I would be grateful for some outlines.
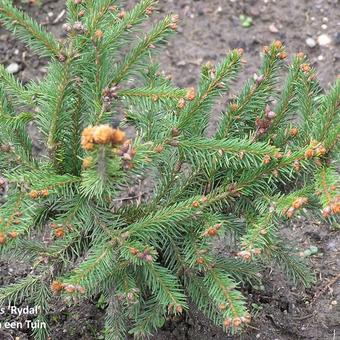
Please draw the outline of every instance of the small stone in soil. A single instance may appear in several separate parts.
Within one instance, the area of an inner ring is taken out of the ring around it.
[[[330,44],[331,42],[331,38],[326,34],[321,34],[318,38],[318,44],[321,46],[325,46]]]
[[[308,47],[313,48],[316,46],[316,42],[313,38],[309,37],[305,40],[305,41]]]
[[[270,32],[273,33],[278,33],[279,30],[278,29],[275,25],[276,24],[271,23],[273,24],[269,25],[269,27],[268,27]]]
[[[7,72],[11,74],[15,74],[19,72],[20,68],[20,65],[16,63],[13,63],[9,64],[6,68]]]

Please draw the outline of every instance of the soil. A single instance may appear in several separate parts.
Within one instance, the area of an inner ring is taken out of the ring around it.
[[[340,7],[337,0],[250,0],[246,1],[226,0],[176,0],[160,1],[158,17],[169,12],[179,13],[182,20],[177,36],[171,40],[167,48],[158,58],[166,73],[172,74],[175,84],[185,87],[196,86],[201,64],[209,60],[216,61],[222,58],[229,49],[242,47],[245,51],[245,57],[248,61],[235,87],[237,90],[247,77],[252,77],[260,64],[260,52],[263,45],[268,45],[273,39],[279,39],[286,43],[288,53],[302,51],[308,54],[313,65],[317,68],[320,82],[327,89],[340,73],[340,21]],[[206,340],[215,339],[251,340],[255,339],[272,340],[296,340],[300,339],[321,340],[335,340],[340,338],[340,315],[338,305],[340,290],[340,235],[328,225],[309,216],[299,216],[289,225],[282,226],[282,232],[303,251],[311,245],[318,246],[319,252],[310,258],[312,268],[316,276],[316,283],[309,289],[294,286],[281,272],[269,267],[263,274],[263,287],[245,289],[249,304],[255,316],[249,328],[241,336],[228,336],[219,328],[214,326],[194,308],[182,319],[169,321],[152,339],[157,340],[184,339]],[[67,307],[56,302],[51,313],[52,339],[100,339],[104,313],[96,304],[96,301],[87,301],[79,306]],[[46,61],[39,58],[12,37],[4,30],[0,28],[0,62],[5,65],[15,62],[20,65],[19,77],[25,82],[32,79],[39,79],[46,74]],[[23,6],[26,10],[49,30],[59,37],[63,35],[61,27],[65,19],[63,13],[65,1],[43,0],[40,6]],[[26,273],[3,261],[0,265],[0,285],[10,283]],[[331,39],[331,43],[325,46],[308,47],[305,41],[306,37],[311,37],[316,41],[320,34],[327,34]],[[0,331],[0,339],[32,339],[28,331],[17,332],[19,331]],[[253,25],[248,28],[243,27],[238,17],[242,14],[253,18]],[[137,2],[128,0],[127,9]]]

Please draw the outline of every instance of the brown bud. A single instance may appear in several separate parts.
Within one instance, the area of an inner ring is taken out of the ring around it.
[[[274,43],[274,47],[277,49],[283,48],[282,47],[283,45],[281,41],[280,40],[276,40]]]
[[[327,149],[322,145],[320,145],[315,151],[317,155],[323,156],[324,155],[327,153]]]
[[[195,90],[196,89],[192,87],[187,90],[186,99],[190,101],[194,100],[196,96]]]
[[[251,253],[248,251],[241,251],[237,253],[237,256],[240,257],[245,260],[248,261],[251,259]]]
[[[237,51],[240,57],[241,56],[244,54],[244,49],[242,48],[238,48]]]
[[[302,52],[298,52],[296,56],[300,59],[303,59],[305,56],[306,55]]]
[[[150,262],[154,261],[153,260],[153,257],[149,254],[147,255],[145,255],[145,261]]]
[[[6,239],[5,235],[1,232],[0,233],[0,245],[2,245],[6,243]]]
[[[133,247],[132,246],[129,250],[131,254],[131,255],[136,256],[139,252],[137,251],[139,250]]]
[[[123,160],[126,161],[131,161],[132,159],[131,155],[128,153],[124,153],[122,157]]]
[[[270,111],[266,113],[265,116],[269,119],[274,119],[276,117],[276,113],[274,111]]]
[[[182,306],[178,305],[176,307],[176,312],[180,314],[182,314],[183,310]]]
[[[237,111],[238,107],[239,106],[235,103],[232,103],[230,106],[231,111],[233,112]]]
[[[238,328],[241,324],[242,323],[240,318],[238,317],[236,317],[233,321],[233,326],[236,328]]]
[[[48,197],[49,193],[48,189],[44,189],[39,192],[40,196],[44,197]]]
[[[309,73],[311,70],[311,66],[309,64],[305,63],[303,65],[302,63],[300,67],[301,69],[304,73]]]
[[[325,207],[322,211],[322,213],[323,217],[327,218],[328,217],[331,215],[332,210],[330,206]]]
[[[177,14],[175,14],[171,16],[171,21],[175,23],[177,23],[179,20],[179,15]]]
[[[155,148],[155,152],[160,153],[162,153],[164,149],[164,147],[161,143],[161,145],[159,145]]]
[[[169,28],[175,31],[177,30],[177,27],[178,29],[177,23],[173,22],[169,24]]]
[[[278,170],[276,169],[275,168],[272,172],[273,176],[275,177],[279,177],[280,174]]]
[[[204,258],[200,257],[196,259],[196,263],[198,264],[202,264],[201,265],[205,263],[205,262]]]
[[[194,208],[198,208],[200,205],[201,204],[197,201],[194,201],[192,204],[192,205]]]
[[[173,128],[171,132],[173,137],[178,137],[180,134],[180,130],[177,128]]]
[[[217,223],[217,225],[216,223],[214,227],[218,230],[222,227],[222,223]]]
[[[126,16],[126,12],[123,10],[118,14],[118,18],[122,19]]]
[[[74,285],[70,284],[69,284],[64,287],[66,288],[64,288],[67,293],[74,293],[75,291],[76,290]]]
[[[224,320],[223,325],[224,323],[225,328],[230,328],[232,321],[232,319],[230,318],[228,318]]]
[[[72,26],[75,31],[80,32],[84,32],[85,28],[83,24],[79,21],[76,22],[72,25],[74,26]]]
[[[63,54],[59,54],[58,59],[61,63],[65,62],[66,60],[66,56]]]
[[[290,129],[289,134],[291,137],[295,137],[298,133],[298,128],[294,127]]]
[[[266,54],[268,53],[270,49],[269,50],[269,46],[264,46],[263,49],[263,53]]]
[[[34,200],[38,198],[39,196],[39,195],[38,191],[32,190],[29,194],[30,198]]]
[[[266,165],[270,163],[271,159],[270,155],[265,155],[263,159],[263,163],[266,164]]]
[[[58,238],[62,238],[64,236],[65,232],[63,227],[62,227],[55,229],[55,236]]]
[[[99,29],[95,31],[94,36],[97,40],[101,40],[103,38],[104,34],[102,30]]]
[[[257,256],[261,254],[262,250],[260,248],[256,248],[254,249],[253,250],[253,254]]]
[[[13,239],[14,239],[18,237],[18,232],[14,231],[10,232],[9,231],[8,236]]]
[[[62,25],[62,27],[65,32],[70,32],[72,30],[72,26],[70,24],[66,23]]]
[[[337,202],[333,203],[331,207],[332,211],[333,214],[336,215],[340,213],[340,202]]]
[[[180,98],[178,102],[177,106],[179,109],[183,109],[185,107],[186,103],[184,98]]]
[[[279,54],[279,58],[282,60],[287,58],[287,53],[283,52],[282,52],[280,53]]]
[[[218,233],[217,229],[212,227],[213,228],[209,228],[207,231],[207,234],[212,237],[216,236]]]
[[[283,157],[282,153],[279,152],[275,154],[274,157],[279,160],[283,158]]]
[[[300,171],[301,169],[301,163],[297,160],[295,160],[293,164],[293,166],[296,171]]]
[[[145,15],[151,16],[153,13],[154,9],[152,7],[148,7],[150,8],[147,8],[145,12],[147,14]]]
[[[86,292],[85,288],[79,285],[78,286],[77,284],[76,289],[80,294],[85,294],[85,290]]]
[[[84,159],[83,162],[83,168],[86,169],[87,169],[92,165],[92,161],[93,161],[92,157],[88,157]]]
[[[290,218],[294,215],[295,210],[294,207],[290,207],[287,212],[286,215],[289,219]]]
[[[64,286],[61,282],[57,281],[53,281],[50,287],[52,292],[56,294],[60,292],[64,287]]]
[[[292,207],[295,209],[300,209],[302,207],[303,201],[301,197],[298,198],[293,202]]]
[[[314,155],[314,151],[313,149],[309,149],[307,150],[306,150],[305,154],[305,158],[309,159],[313,157]]]

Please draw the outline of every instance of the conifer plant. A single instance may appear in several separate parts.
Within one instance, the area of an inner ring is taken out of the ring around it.
[[[0,0],[0,18],[1,24],[40,56],[49,58],[48,73],[44,79],[23,84],[0,65],[0,185],[2,200],[0,211],[0,250],[2,258],[24,259],[32,264],[26,277],[0,289],[0,303],[40,305],[37,321],[48,323],[49,309],[57,298],[73,305],[82,299],[98,298],[106,307],[105,339],[124,339],[128,333],[139,339],[153,334],[170,317],[184,313],[194,304],[215,323],[231,333],[239,331],[252,320],[241,287],[258,279],[263,265],[276,263],[293,279],[307,285],[314,279],[293,245],[279,236],[280,225],[298,213],[315,212],[335,225],[340,206],[334,157],[338,151],[340,92],[340,79],[326,93],[319,85],[314,71],[303,52],[293,56],[289,67],[284,45],[278,40],[263,49],[263,63],[257,75],[246,82],[239,94],[229,101],[214,132],[209,125],[215,100],[226,93],[242,67],[243,50],[231,50],[218,65],[210,63],[203,66],[197,89],[180,89],[159,71],[159,67],[150,57],[176,30],[178,23],[177,15],[166,16],[146,33],[141,25],[156,9],[156,0],[142,0],[127,12],[113,0],[70,0],[66,2],[68,19],[63,28],[68,36],[59,41],[8,0]],[[145,174],[150,180],[150,195],[130,197],[129,193]],[[45,146],[43,154],[37,154],[30,129],[36,125]],[[36,339],[46,339],[50,332],[49,327],[32,330]],[[224,242],[223,257],[215,248],[217,238]],[[123,111],[124,115],[118,125],[114,123]],[[282,80],[285,69],[288,76]]]

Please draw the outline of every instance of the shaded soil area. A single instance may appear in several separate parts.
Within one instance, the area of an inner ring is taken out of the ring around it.
[[[241,47],[245,50],[247,62],[235,88],[239,88],[246,78],[253,76],[260,64],[260,54],[263,45],[268,45],[273,39],[279,39],[286,43],[288,54],[301,51],[308,54],[313,65],[317,68],[321,84],[327,89],[340,72],[340,7],[337,0],[275,0],[250,0],[246,1],[224,0],[195,1],[183,0],[169,0],[160,2],[158,17],[170,12],[179,13],[182,20],[177,36],[171,40],[168,47],[158,58],[165,72],[171,74],[176,84],[184,87],[195,86],[199,77],[200,66],[209,60],[216,61],[222,58],[229,49]],[[206,340],[211,339],[233,339],[296,340],[300,339],[321,340],[334,340],[340,338],[339,311],[340,278],[339,273],[340,236],[327,225],[310,217],[306,218],[301,216],[282,228],[282,232],[303,251],[311,245],[318,247],[319,252],[310,259],[317,281],[311,289],[296,288],[284,275],[273,268],[267,268],[263,275],[263,286],[244,290],[254,315],[254,321],[242,336],[228,336],[221,329],[214,326],[194,308],[182,319],[168,320],[165,326],[152,339],[157,340],[184,339]],[[53,339],[100,339],[104,314],[95,301],[88,301],[78,306],[66,306],[56,302],[50,315]],[[15,63],[19,66],[18,75],[24,81],[41,78],[47,72],[45,60],[40,59],[2,29],[0,29],[0,62],[6,66]],[[42,6],[24,6],[42,24],[59,37],[64,36],[61,27],[66,17],[63,13],[65,1],[56,1],[42,0]],[[26,274],[29,269],[13,268],[10,263],[0,262],[0,285],[14,282],[17,278]],[[26,331],[6,331],[0,330],[0,339],[32,339]],[[252,24],[249,28],[243,27],[239,18],[242,14],[252,18]],[[330,41],[324,46],[320,38],[326,34]],[[221,104],[222,106],[234,95],[233,91]],[[126,7],[130,8],[136,1],[127,1]],[[315,47],[311,42],[305,43],[308,37],[315,41]]]

